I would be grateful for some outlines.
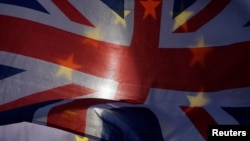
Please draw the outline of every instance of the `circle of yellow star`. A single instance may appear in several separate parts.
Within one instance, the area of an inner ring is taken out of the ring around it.
[[[155,10],[157,6],[162,2],[160,1],[146,0],[148,1],[140,1],[140,2],[143,6],[145,9],[144,15],[143,18],[144,20],[147,16],[151,15],[154,19],[156,19],[156,15]]]

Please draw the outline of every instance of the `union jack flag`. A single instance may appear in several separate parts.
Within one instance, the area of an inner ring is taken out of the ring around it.
[[[60,134],[81,135],[85,138],[76,137],[71,140],[134,140],[138,141],[153,140],[208,140],[207,130],[209,125],[231,124],[246,125],[250,124],[250,64],[250,21],[249,0],[155,0],[23,0],[0,0],[0,126],[0,131],[14,131],[19,122],[28,122],[26,128],[37,128],[37,125],[46,125],[51,132],[55,132],[51,127],[63,130]],[[0,139],[8,140],[8,136],[2,132]]]

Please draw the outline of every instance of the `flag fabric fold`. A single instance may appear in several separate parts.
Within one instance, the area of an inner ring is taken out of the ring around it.
[[[250,67],[249,63],[250,43],[250,0],[201,0],[118,0],[114,1],[104,0],[43,0],[0,0],[0,140],[10,141],[16,138],[23,141],[32,140],[67,140],[72,141],[129,140],[138,141],[155,140],[159,141],[176,140],[180,141],[191,140],[203,141],[208,139],[208,125],[250,125],[248,113],[250,109]]]

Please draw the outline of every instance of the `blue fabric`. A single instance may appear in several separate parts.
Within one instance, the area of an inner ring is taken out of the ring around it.
[[[24,71],[26,71],[18,68],[16,68],[12,67],[3,65],[0,64],[0,80],[1,80],[14,75],[22,72]]]
[[[104,3],[116,13],[121,17],[124,18],[124,0],[100,0]]]
[[[123,108],[118,108],[106,110],[102,113],[101,118],[103,121],[103,129],[102,138],[111,141],[163,141],[163,139],[161,129],[157,118],[152,111],[146,108],[142,107],[121,107]]]
[[[245,125],[250,125],[250,107],[223,107],[222,109],[224,110],[233,117],[240,123],[238,124]]]
[[[246,27],[250,26],[250,20],[243,26]]]
[[[173,14],[173,18],[172,16],[173,19],[185,10],[190,6],[196,2],[196,0],[176,0],[174,1]]]
[[[0,0],[0,3],[11,4],[24,7],[28,8],[42,12],[46,13],[50,13],[36,0]]]

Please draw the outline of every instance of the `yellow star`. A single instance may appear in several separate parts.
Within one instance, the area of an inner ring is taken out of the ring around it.
[[[93,38],[94,39],[98,40],[102,38],[101,37],[100,30],[97,28],[95,28],[94,31],[89,32],[91,31],[87,32],[87,34],[88,36]]]
[[[81,67],[81,66],[74,63],[73,62],[73,57],[74,57],[72,53],[66,60],[58,60],[59,64],[61,65],[56,75],[56,76],[60,76],[64,75],[65,76],[70,80],[72,80],[72,73],[73,69],[77,69]]]
[[[101,38],[100,30],[97,28],[95,28],[95,29],[87,31],[85,33],[87,37],[92,38],[90,39],[87,38],[83,40],[84,45],[85,44],[88,44],[92,46],[93,47],[98,47],[99,46],[99,42],[95,40],[100,40]]]
[[[175,18],[175,22],[173,28],[174,30],[181,26],[182,26],[182,28],[186,31],[188,31],[188,26],[185,24],[184,23],[190,18],[193,13],[194,12],[185,11],[183,12]]]
[[[193,55],[192,59],[190,63],[190,66],[192,66],[196,64],[197,63],[201,65],[203,67],[205,67],[205,60],[208,54],[212,49],[207,47],[203,47],[205,46],[204,43],[204,39],[202,38],[200,38],[196,46],[197,47],[191,47],[190,49]]]
[[[61,65],[56,75],[57,77],[62,76],[64,76],[70,80],[72,80],[72,72],[73,70],[69,68],[62,66]]]
[[[86,44],[84,45],[89,46],[97,48],[99,46],[99,42],[95,40],[89,38],[85,38],[84,40],[83,38],[83,44]]]
[[[119,23],[123,25],[125,28],[126,26],[126,22],[125,18],[127,17],[130,12],[129,10],[125,10],[124,13],[124,19],[120,17],[117,13],[113,12],[115,15],[115,19],[114,24],[117,25]]]
[[[156,19],[156,15],[155,10],[157,6],[162,2],[160,1],[149,0],[145,1],[140,1],[140,2],[143,6],[145,10],[143,19],[144,19],[149,15],[150,15],[155,19]]]
[[[76,141],[88,141],[88,138],[86,137],[81,137],[76,135],[75,137]]]
[[[190,104],[190,107],[200,107],[204,106],[208,104],[210,100],[209,99],[205,97],[203,92],[199,92],[196,96],[187,96],[188,99]]]

